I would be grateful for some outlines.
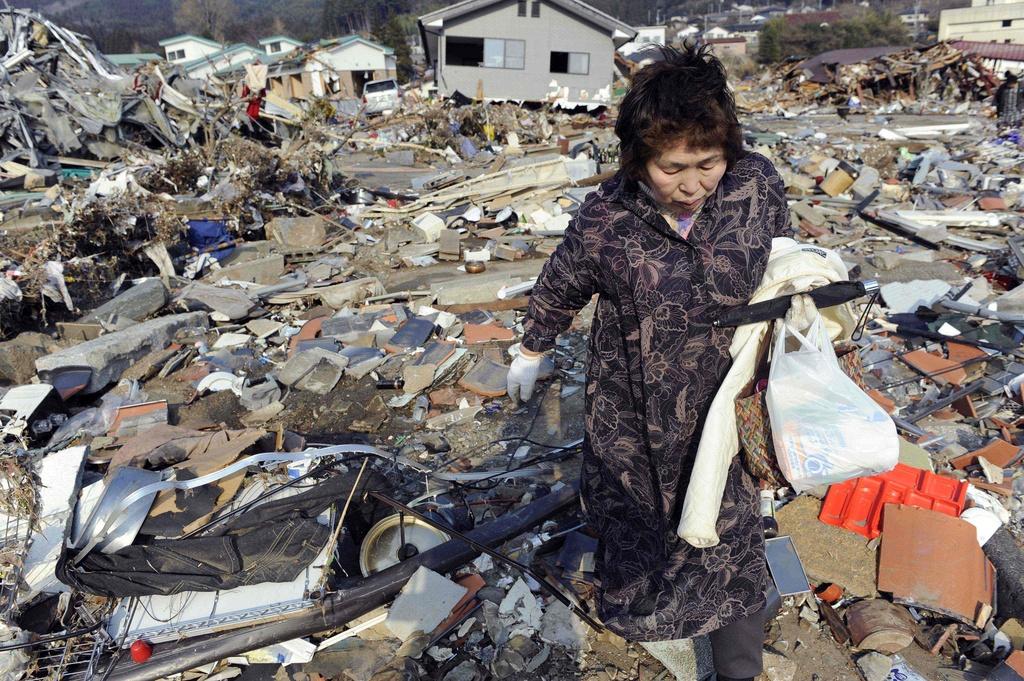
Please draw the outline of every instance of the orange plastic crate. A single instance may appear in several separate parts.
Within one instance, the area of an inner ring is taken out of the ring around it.
[[[968,486],[966,482],[941,476],[902,464],[897,464],[896,468],[887,473],[875,476],[859,478],[831,485],[823,503],[819,517],[822,522],[858,533],[870,539],[881,535],[884,505],[890,503],[903,504],[936,511],[957,518],[964,509]]]

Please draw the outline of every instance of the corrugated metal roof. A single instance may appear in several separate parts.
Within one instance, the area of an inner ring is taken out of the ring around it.
[[[1024,45],[1009,43],[993,43],[961,40],[951,42],[952,46],[964,52],[988,59],[1024,62]]]

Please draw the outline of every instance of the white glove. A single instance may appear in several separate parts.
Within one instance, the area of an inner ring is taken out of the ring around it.
[[[510,367],[507,378],[507,393],[512,400],[525,402],[529,400],[532,395],[543,358],[542,354],[527,356],[521,353],[516,356]]]

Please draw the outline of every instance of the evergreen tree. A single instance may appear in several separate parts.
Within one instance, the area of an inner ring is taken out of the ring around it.
[[[766,22],[759,36],[758,57],[759,61],[766,64],[775,63],[781,60],[783,56],[782,46],[785,25],[782,18],[776,17]]]

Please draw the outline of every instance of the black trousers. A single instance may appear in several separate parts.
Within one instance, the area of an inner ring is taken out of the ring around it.
[[[749,679],[759,676],[763,670],[762,651],[765,637],[764,632],[765,624],[776,616],[781,606],[781,599],[773,584],[768,595],[768,602],[764,609],[745,618],[708,634],[712,650],[715,671],[721,681],[729,679]]]

